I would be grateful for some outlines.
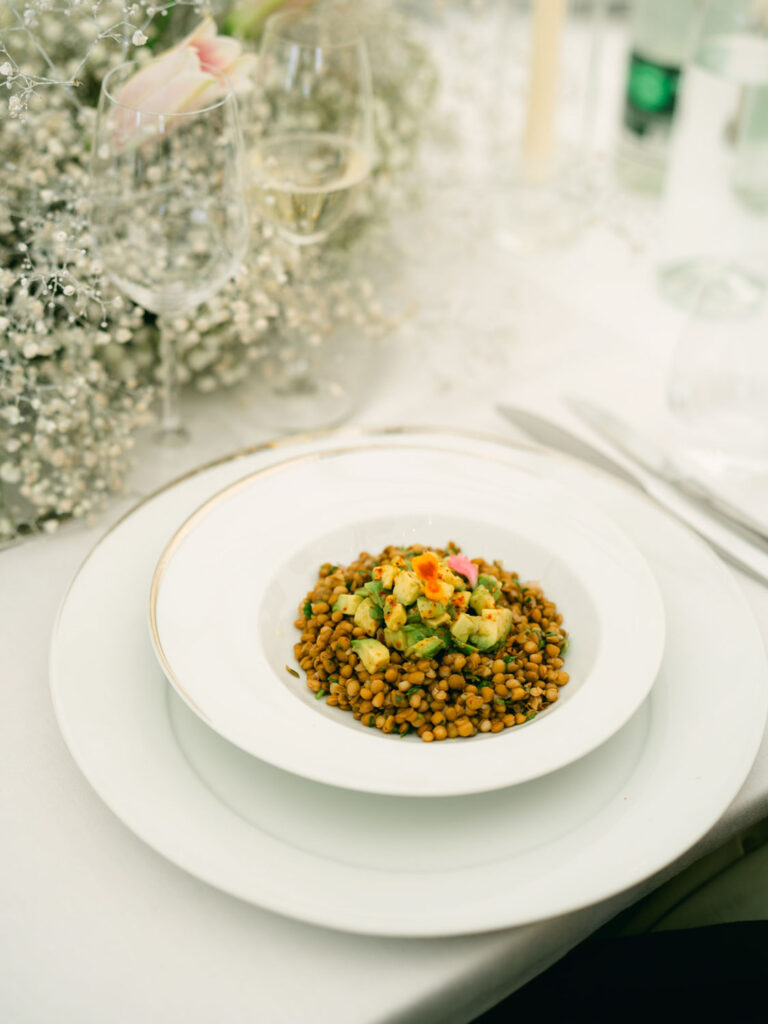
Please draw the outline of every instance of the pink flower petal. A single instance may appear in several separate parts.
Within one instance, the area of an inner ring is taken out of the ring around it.
[[[239,57],[233,62],[223,69],[225,74],[228,76],[232,84],[233,91],[239,93],[252,86],[251,76],[254,69],[258,62],[258,56],[254,54],[244,54]]]
[[[451,555],[447,560],[448,567],[466,578],[473,588],[476,585],[479,572],[477,565],[464,555]]]
[[[177,44],[173,49],[183,49],[190,46],[196,47],[209,40],[216,37],[217,33],[217,28],[214,20],[209,14],[195,27],[192,32]]]
[[[143,109],[148,113],[169,115],[201,109],[211,101],[205,98],[205,94],[211,84],[217,84],[216,79],[209,74],[199,70],[189,70],[179,74],[172,80],[144,100]]]
[[[239,57],[241,52],[241,46],[237,40],[227,37],[216,37],[212,39],[190,44],[197,52],[201,65],[204,69],[223,71]]]
[[[135,73],[131,78],[126,81],[115,97],[118,102],[135,109],[140,109],[142,100],[152,92],[163,86],[184,68],[189,59],[184,51],[170,51],[167,55],[152,61]]]

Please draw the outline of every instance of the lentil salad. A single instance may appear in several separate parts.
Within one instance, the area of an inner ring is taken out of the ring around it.
[[[505,570],[501,562],[467,558],[451,541],[445,549],[389,546],[376,556],[364,551],[347,567],[326,563],[319,567],[317,583],[301,603],[295,625],[302,635],[293,650],[311,691],[326,704],[351,713],[366,726],[402,736],[415,732],[425,743],[495,733],[526,723],[558,700],[560,688],[570,681],[563,660],[569,642],[561,615],[536,582],[521,582],[517,573]]]

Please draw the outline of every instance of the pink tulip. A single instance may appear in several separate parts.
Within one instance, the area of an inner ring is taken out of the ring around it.
[[[476,585],[479,571],[477,565],[464,555],[451,555],[447,560],[447,564],[452,570],[466,578],[473,588]]]
[[[213,19],[208,15],[195,30],[168,53],[172,54],[179,49],[191,49],[196,52],[202,70],[207,71],[221,72],[229,78],[236,93],[250,86],[249,76],[258,58],[254,55],[241,53],[241,45],[239,41],[227,36],[219,36]]]
[[[241,91],[248,86],[248,75],[256,60],[255,56],[241,54],[241,46],[237,40],[218,36],[215,23],[211,17],[206,17],[191,34],[174,47],[136,72],[123,86],[117,96],[117,101],[125,106],[145,113],[169,115],[199,110],[214,102],[225,89],[216,72],[226,75],[235,91]]]

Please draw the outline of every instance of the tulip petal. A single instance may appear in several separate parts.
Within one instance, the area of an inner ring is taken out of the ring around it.
[[[190,46],[195,48],[199,45],[210,39],[215,38],[217,34],[217,28],[214,20],[209,14],[199,23],[191,33],[178,43],[174,49],[182,49]]]
[[[238,58],[241,52],[241,47],[237,40],[227,37],[216,37],[212,39],[190,44],[197,52],[202,67],[208,69],[223,70]]]
[[[165,84],[187,66],[189,62],[188,51],[170,51],[167,55],[152,61],[135,73],[131,78],[126,81],[115,97],[118,102],[126,106],[139,109],[145,97]]]
[[[223,69],[230,80],[234,92],[241,92],[252,87],[251,75],[258,62],[258,56],[254,54],[244,54]]]
[[[217,80],[209,74],[198,69],[182,72],[159,88],[143,101],[143,109],[146,113],[168,115],[201,109],[207,102],[201,102],[201,96],[210,85],[218,85]]]

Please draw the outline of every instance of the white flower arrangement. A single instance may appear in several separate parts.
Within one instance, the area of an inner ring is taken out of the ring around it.
[[[87,175],[88,149],[100,79],[109,68],[151,47],[163,50],[209,12],[210,5],[189,0],[162,3],[152,0],[6,0],[0,11],[0,152],[3,158],[0,191],[0,543],[30,529],[53,528],[63,518],[90,514],[125,479],[135,432],[147,422],[150,392],[159,370],[155,318],[120,295],[108,280],[89,244]],[[410,37],[406,22],[385,6],[375,8],[376,27],[370,36],[375,79],[378,161],[365,212],[316,254],[302,254],[300,283],[295,272],[296,255],[286,250],[265,225],[241,274],[192,317],[171,324],[183,381],[205,392],[240,382],[275,347],[280,322],[303,327],[319,345],[339,323],[359,323],[374,331],[381,320],[369,283],[354,268],[354,244],[367,224],[383,216],[397,176],[412,161],[422,120],[433,95],[435,76],[428,54]],[[233,11],[218,10],[218,21],[257,35],[264,16],[280,4],[274,0],[252,0]]]

